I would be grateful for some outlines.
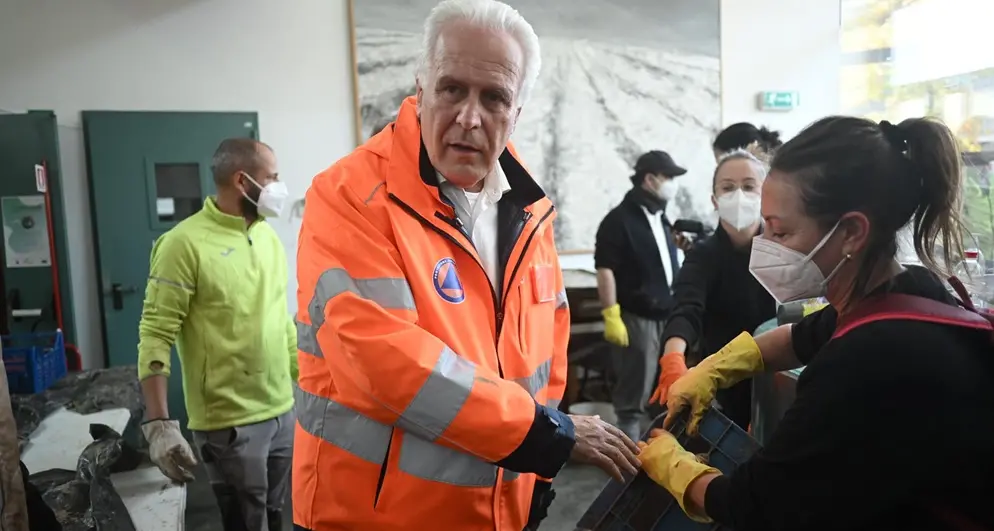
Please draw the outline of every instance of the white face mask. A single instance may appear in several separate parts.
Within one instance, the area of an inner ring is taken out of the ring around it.
[[[674,199],[679,188],[674,179],[664,179],[657,188],[657,194],[663,201],[670,201]]]
[[[759,194],[753,192],[745,193],[740,189],[722,194],[716,198],[719,217],[740,231],[752,226],[759,218],[761,198]]]
[[[759,236],[753,239],[749,268],[754,278],[781,304],[824,296],[827,288],[828,284],[846,261],[844,258],[826,278],[813,260],[813,256],[821,249],[834,233],[838,224],[815,246],[811,252],[805,255],[772,241]]]
[[[246,193],[245,197],[251,202],[257,206],[260,215],[267,218],[279,218],[282,213],[288,197],[288,190],[285,183],[281,181],[275,181],[263,187],[251,177],[246,174],[244,175],[261,190],[258,202],[254,201]]]

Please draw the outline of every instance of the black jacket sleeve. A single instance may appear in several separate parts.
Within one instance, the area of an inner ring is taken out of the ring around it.
[[[935,456],[926,450],[930,434],[918,433],[920,407],[911,401],[924,383],[916,376],[920,371],[888,366],[899,356],[875,356],[900,346],[891,339],[874,332],[875,325],[866,325],[827,345],[816,361],[802,373],[797,386],[796,400],[781,421],[768,445],[728,476],[715,479],[708,487],[704,509],[713,519],[739,531],[778,531],[782,530],[833,531],[873,528],[872,524],[914,496],[915,482],[908,474],[930,474]]]
[[[495,464],[501,467],[517,472],[526,473],[535,473],[546,478],[554,478],[568,461],[575,443],[575,427],[569,416],[553,408],[536,404],[535,419],[524,440],[510,455]]]
[[[831,338],[835,331],[837,314],[834,308],[828,306],[807,316],[792,326],[791,333],[791,339],[795,357],[804,365],[808,365],[814,357]]]
[[[594,259],[596,268],[602,268],[616,271],[620,270],[624,249],[624,242],[622,226],[616,210],[612,210],[602,221],[596,233]]]
[[[672,287],[675,306],[671,312],[662,337],[663,344],[672,337],[683,338],[689,345],[694,345],[702,333],[704,316],[709,289],[713,282],[716,270],[720,265],[711,245],[707,242],[703,242],[689,251]]]

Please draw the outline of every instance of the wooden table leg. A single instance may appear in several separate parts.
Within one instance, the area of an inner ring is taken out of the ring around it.
[[[9,391],[5,368],[0,359],[0,522],[4,530],[15,531],[29,531],[28,518],[23,480],[20,469],[19,445],[18,434],[10,400]]]

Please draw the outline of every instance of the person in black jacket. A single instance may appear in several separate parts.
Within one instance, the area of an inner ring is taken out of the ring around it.
[[[673,296],[676,302],[662,335],[663,346],[658,387],[650,402],[659,401],[665,405],[668,387],[687,371],[685,355],[689,347],[697,345],[699,351],[707,353],[717,352],[720,348],[744,331],[751,332],[776,315],[776,302],[763,286],[755,280],[749,270],[749,260],[753,237],[761,233],[760,204],[760,189],[767,172],[766,165],[749,152],[739,149],[725,154],[719,161],[714,174],[712,199],[720,219],[718,228],[713,235],[698,244],[688,253],[673,286]],[[751,418],[752,386],[751,379],[746,379],[729,388],[721,390],[716,397],[726,416],[743,428],[748,427]]]
[[[750,270],[781,303],[824,295],[831,305],[792,326],[783,326],[754,338],[744,333],[692,369],[669,388],[667,426],[689,407],[691,424],[698,422],[717,390],[757,373],[806,366],[797,382],[795,401],[781,420],[766,447],[727,476],[702,463],[666,432],[656,432],[639,456],[645,472],[674,496],[689,516],[704,521],[713,520],[737,531],[960,530],[994,528],[994,422],[994,363],[990,332],[944,323],[929,323],[898,317],[861,324],[836,337],[837,326],[870,307],[879,293],[907,294],[954,306],[955,302],[935,272],[944,273],[962,254],[959,208],[963,183],[957,142],[946,126],[929,119],[908,119],[897,125],[847,117],[828,117],[813,124],[778,150],[762,192],[763,235],[753,242]],[[911,222],[916,252],[924,267],[904,267],[895,260],[897,232]]]
[[[687,173],[664,151],[651,151],[639,156],[630,179],[633,185],[621,203],[605,216],[597,231],[594,257],[605,328],[605,340],[617,346],[613,358],[616,380],[612,392],[618,427],[633,440],[639,440],[646,405],[651,392],[661,345],[662,328],[672,304],[670,285],[680,267],[681,255],[665,212],[666,204],[676,196],[675,178]]]

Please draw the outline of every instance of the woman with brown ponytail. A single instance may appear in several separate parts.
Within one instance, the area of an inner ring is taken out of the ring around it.
[[[961,254],[962,228],[958,220],[962,181],[958,146],[947,127],[931,119],[909,119],[897,125],[847,117],[828,117],[815,123],[777,150],[762,189],[763,234],[753,242],[750,271],[780,303],[824,295],[831,305],[797,323],[754,337],[745,332],[676,381],[668,390],[669,423],[681,410],[689,409],[692,423],[700,419],[717,391],[760,372],[806,366],[797,384],[795,400],[766,447],[728,476],[700,462],[667,433],[658,431],[638,456],[649,476],[670,491],[692,518],[718,522],[738,531],[955,530],[994,529],[994,366],[990,331],[899,317],[852,326],[853,319],[886,295],[891,300],[926,300],[931,306],[952,310],[957,305],[940,278]],[[904,267],[895,260],[897,232],[911,222],[915,248],[924,267]]]

